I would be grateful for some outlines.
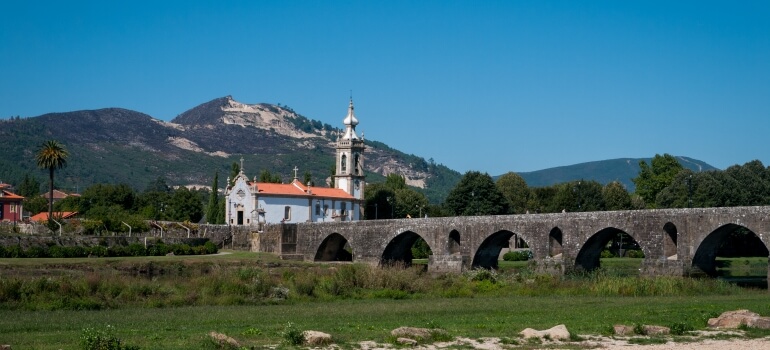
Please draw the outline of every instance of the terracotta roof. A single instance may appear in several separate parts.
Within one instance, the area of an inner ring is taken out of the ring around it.
[[[78,194],[69,194],[65,192],[55,189],[54,188],[53,195],[54,200],[64,199],[65,198],[69,196],[81,196]],[[49,197],[49,192],[46,191],[46,192],[40,195],[42,197],[48,199]]]
[[[289,184],[265,183],[257,183],[258,194],[272,196],[276,195],[289,196],[306,196],[322,198],[355,199],[355,198],[343,190],[335,188],[315,187],[309,187],[296,180]],[[310,190],[310,194],[307,193],[308,187]]]
[[[6,190],[0,190],[1,193],[2,191],[2,195],[0,195],[0,200],[11,200],[13,199],[18,200],[22,200],[25,198],[24,197],[11,192]]]
[[[44,221],[48,221],[48,212],[42,212],[30,217],[31,222],[32,221],[36,221],[40,222]],[[63,219],[67,219],[72,217],[79,213],[77,212],[54,212],[53,214],[56,219],[56,217],[60,217]]]

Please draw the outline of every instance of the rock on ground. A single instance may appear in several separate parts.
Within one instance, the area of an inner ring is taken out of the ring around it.
[[[565,325],[561,324],[546,330],[540,331],[535,330],[528,327],[519,333],[526,339],[531,338],[548,338],[552,340],[567,340],[570,338],[570,334]]]
[[[431,336],[431,330],[426,328],[406,327],[400,327],[391,331],[391,335],[397,337],[401,337],[413,339],[429,339]]]
[[[670,334],[670,328],[668,327],[652,325],[644,325],[643,328],[645,334],[648,335],[666,335]]]
[[[398,344],[414,346],[415,344],[416,346],[418,342],[416,340],[408,338],[403,337],[399,337],[396,341]]]
[[[634,328],[630,326],[618,324],[613,326],[614,334],[619,336],[632,335],[634,334]]]
[[[240,344],[234,339],[224,334],[213,331],[209,333],[209,337],[216,343],[220,346],[222,346],[226,345],[230,347],[240,348]]]
[[[307,330],[303,332],[304,339],[306,344],[311,345],[326,345],[332,343],[332,339],[331,335],[323,332],[310,330]]]
[[[770,329],[770,317],[762,317],[758,314],[745,309],[743,310],[728,311],[723,313],[718,318],[712,318],[708,320],[708,327],[713,328],[723,328],[730,329],[739,328],[742,324],[751,327],[765,329]]]

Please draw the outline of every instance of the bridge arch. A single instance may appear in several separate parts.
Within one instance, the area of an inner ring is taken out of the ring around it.
[[[717,228],[707,235],[699,245],[693,257],[692,266],[696,271],[700,271],[712,277],[718,277],[716,257],[727,249],[731,248],[739,250],[729,255],[754,256],[759,256],[768,257],[770,254],[766,245],[756,234],[756,233],[745,226],[733,223],[728,223]],[[741,236],[740,241],[736,242],[736,235]]]
[[[413,231],[407,230],[398,234],[388,242],[382,254],[380,261],[381,265],[403,264],[405,266],[411,266],[413,258],[413,255],[411,249],[417,240],[422,238],[427,244],[430,250],[433,251],[430,240],[425,240],[424,237]]]
[[[677,260],[678,258],[677,247],[678,243],[678,231],[676,226],[672,222],[668,222],[663,226],[663,230],[665,233],[663,236],[663,245],[664,257],[670,260]]]
[[[459,232],[456,230],[451,230],[447,238],[447,254],[456,255],[461,254],[461,240]]]
[[[500,230],[486,237],[475,251],[471,266],[473,268],[497,269],[499,257],[502,248],[509,247],[509,242],[515,233],[508,230]],[[527,243],[526,239],[519,234],[516,236]]]
[[[575,267],[587,271],[591,271],[599,268],[601,263],[600,260],[602,251],[611,240],[619,234],[623,234],[628,235],[638,246],[638,241],[629,233],[621,229],[614,227],[607,227],[597,232],[588,239],[583,245],[577,255],[575,262]],[[649,252],[645,250],[645,246],[640,246],[645,256],[649,256]]]
[[[560,257],[563,252],[563,233],[558,226],[551,229],[549,233],[548,242],[548,257]]]
[[[341,234],[334,232],[325,237],[317,250],[315,256],[314,261],[352,261],[352,248],[346,238]],[[344,248],[348,247],[349,251]]]

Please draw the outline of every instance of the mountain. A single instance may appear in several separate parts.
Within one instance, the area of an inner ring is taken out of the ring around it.
[[[334,146],[341,129],[301,115],[287,106],[267,104],[245,104],[226,96],[199,105],[180,114],[169,123],[139,112],[117,108],[45,114],[37,117],[0,120],[0,181],[18,185],[26,174],[35,177],[42,183],[47,183],[47,173],[37,168],[34,158],[37,149],[46,140],[53,139],[62,142],[70,153],[67,167],[57,172],[56,187],[71,191],[81,191],[94,183],[125,183],[141,191],[153,180],[163,176],[170,185],[210,186],[216,171],[221,175],[220,189],[230,173],[231,165],[243,159],[246,174],[252,178],[264,170],[280,175],[285,182],[291,180],[294,166],[299,168],[301,178],[308,171],[316,184],[324,186],[334,164]],[[365,167],[368,182],[378,182],[391,172],[404,175],[408,184],[422,190],[433,203],[439,203],[460,180],[461,174],[444,166],[392,148],[381,142],[366,139]],[[625,158],[592,162],[520,173],[530,187],[548,186],[556,183],[584,179],[606,183],[617,180],[625,184],[630,191],[635,190],[631,179],[638,175],[640,159]],[[684,166],[697,171],[715,170],[711,165],[686,157],[677,157]],[[341,127],[346,110],[341,105],[339,122]],[[366,116],[361,116],[362,125],[366,123]]]
[[[615,159],[589,162],[565,166],[551,168],[530,172],[523,172],[517,173],[523,177],[529,187],[542,187],[560,183],[584,179],[587,180],[594,180],[600,183],[605,184],[614,181],[618,181],[624,184],[630,193],[635,190],[635,185],[631,179],[637,177],[640,170],[639,162],[643,160],[650,164],[652,158],[620,158]],[[676,157],[683,166],[696,172],[714,170],[718,169],[702,161],[682,156]]]
[[[0,120],[0,180],[10,183],[19,183],[27,173],[46,183],[46,173],[36,167],[34,159],[36,150],[45,140],[54,139],[63,143],[70,153],[67,167],[57,173],[57,187],[75,192],[96,183],[126,183],[138,190],[143,190],[147,184],[159,177],[165,177],[171,185],[210,186],[215,172],[223,179],[230,175],[231,164],[244,158],[244,171],[252,178],[264,170],[281,175],[284,181],[292,180],[294,166],[300,167],[300,177],[308,171],[317,185],[325,183],[334,164],[334,144],[341,129],[304,117],[286,106],[266,104],[244,104],[227,95],[202,104],[180,114],[169,123],[139,112],[117,108],[45,114],[37,117]],[[422,189],[433,202],[438,202],[460,178],[460,174],[442,165],[428,163],[422,158],[393,149],[380,142],[367,140],[365,168],[369,181],[378,181],[388,174],[397,173],[405,176],[408,184]],[[340,111],[340,125],[346,111],[343,105]],[[366,123],[365,115],[361,120]]]

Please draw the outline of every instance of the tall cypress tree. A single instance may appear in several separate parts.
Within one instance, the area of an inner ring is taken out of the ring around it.
[[[220,208],[219,204],[218,191],[218,172],[216,172],[212,185],[211,189],[211,193],[209,198],[209,202],[206,210],[206,214],[207,222],[211,224],[222,224],[219,221],[220,216],[219,213]]]

